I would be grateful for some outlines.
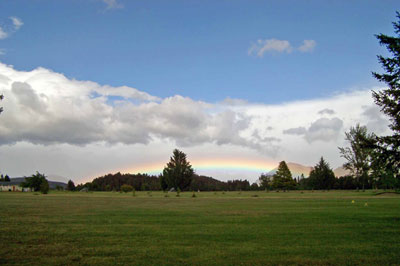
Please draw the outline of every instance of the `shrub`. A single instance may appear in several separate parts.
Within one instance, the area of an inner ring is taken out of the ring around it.
[[[127,193],[127,192],[131,192],[133,189],[134,188],[130,185],[125,184],[123,185],[122,185],[120,189],[122,190],[120,191]]]
[[[47,194],[49,190],[49,185],[47,180],[45,179],[43,180],[42,181],[40,186],[40,190],[42,194]]]

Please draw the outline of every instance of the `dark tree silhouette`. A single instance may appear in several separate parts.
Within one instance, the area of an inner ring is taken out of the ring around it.
[[[75,185],[73,181],[71,180],[69,180],[67,184],[67,190],[70,191],[74,191],[75,189]]]
[[[281,161],[278,167],[278,168],[277,172],[273,175],[272,187],[275,189],[281,189],[288,190],[293,189],[296,187],[296,183],[292,177],[292,175],[285,161]]]
[[[312,188],[315,189],[333,189],[335,184],[336,180],[333,170],[330,168],[328,163],[321,157],[320,161],[319,162],[313,169],[310,173],[309,179],[309,183]]]
[[[373,72],[374,77],[378,80],[387,84],[388,88],[380,91],[373,91],[373,97],[376,104],[380,106],[382,112],[389,116],[391,123],[389,127],[393,130],[394,134],[390,136],[376,137],[377,143],[374,147],[377,152],[376,155],[376,160],[380,160],[380,164],[384,165],[387,170],[392,172],[397,177],[398,185],[400,185],[399,177],[400,179],[400,12],[395,12],[399,21],[393,23],[394,30],[397,36],[390,36],[383,34],[376,35],[380,45],[385,46],[391,55],[391,57],[385,57],[381,55],[378,55],[378,60],[386,73],[381,74]]]
[[[175,149],[172,156],[163,171],[163,176],[165,181],[169,188],[173,188],[183,190],[189,186],[191,182],[194,172],[191,165],[186,159],[186,154],[179,150]]]

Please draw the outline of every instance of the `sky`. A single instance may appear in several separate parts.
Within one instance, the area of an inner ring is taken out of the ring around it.
[[[0,4],[0,92],[5,98],[0,104],[5,110],[0,115],[0,172],[12,176],[28,176],[38,171],[65,180],[71,179],[77,183],[89,181],[98,176],[119,171],[132,173],[143,172],[158,174],[168,161],[174,148],[184,151],[197,173],[209,175],[221,180],[246,179],[254,182],[262,172],[271,171],[281,160],[314,166],[322,155],[334,169],[344,164],[337,147],[346,146],[345,132],[358,123],[367,126],[369,131],[381,135],[389,134],[388,120],[373,102],[371,91],[386,87],[372,77],[371,71],[382,71],[376,58],[377,54],[387,55],[385,48],[380,46],[374,35],[381,33],[393,35],[392,23],[400,6],[399,1],[189,1],[68,0],[2,0]]]

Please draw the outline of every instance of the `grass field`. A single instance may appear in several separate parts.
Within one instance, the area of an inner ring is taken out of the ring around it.
[[[171,192],[167,198],[163,192],[137,192],[135,197],[130,194],[106,192],[85,193],[54,192],[47,194],[0,192],[0,264],[104,265],[113,264],[129,265],[266,265],[270,264],[335,265],[400,265],[400,195],[395,193],[377,195],[373,192],[347,192],[343,191],[307,192],[216,192],[200,192],[192,199],[192,193],[186,192],[177,197]]]

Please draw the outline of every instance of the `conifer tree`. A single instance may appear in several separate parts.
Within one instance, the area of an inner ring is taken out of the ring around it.
[[[318,164],[311,170],[309,178],[309,185],[314,189],[328,189],[328,190],[333,188],[336,181],[336,179],[333,171],[323,157],[322,156]]]
[[[380,91],[373,91],[373,97],[376,104],[380,106],[382,112],[389,116],[391,123],[389,127],[393,130],[394,134],[390,136],[377,137],[377,144],[374,146],[377,153],[376,161],[377,159],[385,166],[388,171],[392,171],[399,181],[400,175],[400,13],[396,12],[399,21],[393,23],[394,29],[397,36],[390,36],[383,34],[376,35],[377,38],[382,46],[385,46],[391,55],[391,57],[385,57],[381,55],[378,55],[378,60],[386,73],[381,74],[373,72],[374,77],[378,80],[387,84],[388,88]]]
[[[183,190],[189,186],[191,182],[194,172],[191,165],[186,159],[186,154],[179,150],[175,149],[172,156],[163,171],[163,180],[168,186],[168,188],[173,188]]]
[[[292,175],[285,161],[281,161],[278,167],[277,171],[273,176],[273,178],[272,185],[274,189],[282,189],[286,190],[294,189],[297,183],[293,180]]]
[[[67,184],[67,190],[70,191],[74,191],[75,189],[75,185],[73,181],[71,180],[69,180]]]

